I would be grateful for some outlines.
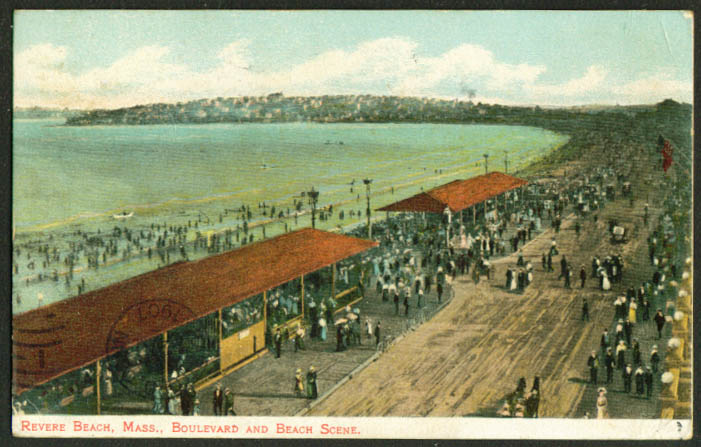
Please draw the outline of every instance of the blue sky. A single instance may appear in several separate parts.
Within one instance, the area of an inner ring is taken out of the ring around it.
[[[430,11],[314,11],[300,12],[230,11],[19,11],[14,16],[15,104],[19,106],[118,107],[155,102],[172,102],[214,96],[257,95],[277,91],[290,95],[369,93],[466,99],[473,90],[475,102],[556,105],[653,103],[668,97],[691,103],[693,87],[692,52],[692,19],[689,13],[673,11],[646,12]]]

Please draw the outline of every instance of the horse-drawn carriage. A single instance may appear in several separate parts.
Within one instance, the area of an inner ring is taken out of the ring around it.
[[[613,184],[610,184],[606,186],[605,191],[605,195],[608,200],[615,200],[615,188]]]
[[[632,191],[631,184],[630,182],[624,182],[622,186],[622,194],[626,197],[630,197]]]

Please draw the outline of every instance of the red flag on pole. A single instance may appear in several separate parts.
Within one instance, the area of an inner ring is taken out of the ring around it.
[[[663,161],[662,166],[665,174],[673,162],[673,148],[668,140],[664,140],[664,144],[661,153],[663,157]]]

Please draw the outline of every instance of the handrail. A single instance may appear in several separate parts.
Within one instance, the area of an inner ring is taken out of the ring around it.
[[[286,328],[288,329],[298,323],[300,323],[300,325],[303,325],[303,315],[299,315],[279,325],[275,326],[272,327],[272,331],[273,333],[278,329],[282,330]],[[289,338],[293,338],[295,334],[292,331]]]
[[[211,359],[200,365],[194,369],[185,373],[186,374],[180,375],[174,379],[169,379],[167,385],[171,387],[171,384],[176,384],[187,377],[217,361],[221,358],[217,356]]]
[[[340,293],[335,296],[335,299],[337,299],[341,298],[350,293],[356,290],[358,290],[358,286],[355,286],[351,288],[344,291]]]

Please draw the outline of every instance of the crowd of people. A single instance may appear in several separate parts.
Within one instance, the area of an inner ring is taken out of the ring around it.
[[[556,234],[560,231],[563,214],[571,208],[579,218],[592,214],[595,223],[598,218],[597,212],[617,193],[610,185],[623,183],[625,176],[610,168],[599,168],[578,178],[527,186],[525,198],[510,194],[509,207],[498,214],[489,212],[478,221],[462,214],[451,222],[441,215],[399,215],[373,224],[374,236],[380,247],[338,264],[336,282],[346,288],[357,286],[360,291],[373,285],[382,303],[396,315],[413,316],[426,306],[427,296],[435,290],[438,302],[442,302],[447,279],[471,274],[476,283],[482,274],[491,279],[494,271],[490,261],[496,256],[518,253],[517,264],[506,269],[505,288],[510,291],[523,291],[534,281],[533,261],[524,258],[521,249],[549,221]],[[669,281],[677,276],[676,266],[669,248],[674,241],[674,220],[666,214],[648,240],[650,265],[655,269],[651,279],[629,289],[614,300],[613,336],[606,329],[601,337],[601,352],[593,351],[587,362],[591,384],[597,387],[600,382],[599,372],[605,368],[607,386],[612,385],[615,369],[622,375],[624,392],[651,397],[660,365],[660,355],[655,344],[647,355],[636,336],[641,325],[655,325],[659,339],[670,318],[665,296]],[[306,325],[311,339],[325,340],[335,332],[337,352],[362,344],[363,333],[381,343],[382,325],[369,317],[361,318],[359,309],[348,307],[340,319],[334,314],[344,307],[330,292],[329,276],[305,283],[303,300],[299,283],[293,282],[268,292],[266,312],[276,358],[281,356],[283,341],[293,339],[295,351],[305,349]],[[112,232],[98,236],[78,231],[74,234],[79,240],[70,243],[70,253],[62,257],[60,251],[47,245],[16,245],[13,271],[18,275],[22,269],[17,261],[24,255],[28,262],[26,268],[32,270],[40,260],[44,269],[61,262],[67,266],[66,280],[70,282],[77,258],[84,257],[87,268],[98,269],[121,252],[124,260],[136,251],[151,259],[154,251],[167,264],[171,252],[188,259],[187,239],[195,239],[191,249],[209,252],[233,247],[233,237],[239,242],[239,231],[206,237],[197,232],[194,238],[187,236],[199,226],[188,222],[187,226],[152,225],[139,231],[116,226]],[[178,382],[153,391],[153,414],[199,415],[199,399],[191,383]],[[588,277],[598,280],[598,289],[604,292],[623,282],[624,258],[617,252],[603,257],[593,256],[590,277],[583,264],[579,269],[580,287],[584,288]],[[540,399],[540,381],[537,376],[529,393],[523,378],[499,411],[501,417],[537,417]],[[262,319],[263,304],[261,296],[229,307],[222,312],[224,333],[234,333]],[[312,365],[304,378],[301,368],[295,371],[295,395],[318,398],[317,372]],[[214,393],[215,415],[235,414],[231,389],[218,386]],[[566,288],[572,288],[573,267],[564,253],[560,258],[560,276]],[[550,249],[541,258],[544,273],[553,272],[553,263],[560,254],[554,237]],[[597,417],[609,414],[605,388],[597,389]],[[111,395],[113,375],[121,375],[124,368],[111,365],[103,375],[108,381]],[[290,334],[284,324],[304,313],[305,319]],[[172,361],[174,372],[186,373],[191,367],[182,366],[179,358]],[[582,307],[582,320],[589,321],[589,307],[585,298]],[[349,233],[365,238],[367,227],[360,226]],[[250,215],[250,210],[243,207],[236,212]],[[58,273],[47,277],[56,282]],[[91,380],[89,372],[80,379]],[[578,220],[575,229],[578,236],[580,227]],[[334,212],[328,209],[321,216]],[[40,274],[39,281],[48,279]]]
[[[296,397],[305,397],[309,399],[318,399],[318,394],[317,373],[314,366],[310,366],[305,378],[303,377],[301,368],[296,369],[294,380],[294,393]]]
[[[590,383],[595,386],[601,382],[599,371],[603,368],[606,372],[604,383],[609,387],[613,385],[616,369],[621,376],[622,392],[642,398],[650,399],[661,380],[661,355],[656,342],[647,351],[643,348],[639,334],[652,333],[656,335],[648,338],[662,340],[665,328],[673,321],[674,307],[673,301],[674,289],[679,278],[677,264],[680,256],[685,255],[673,243],[675,234],[679,233],[682,228],[674,228],[668,207],[663,213],[657,226],[647,239],[650,269],[652,273],[649,280],[643,281],[636,286],[632,284],[618,295],[613,302],[613,314],[612,335],[606,327],[600,338],[600,352],[592,351],[587,360]],[[592,260],[592,276],[599,276],[601,290],[610,290],[610,285],[605,282],[609,277],[615,282],[622,282],[623,262],[619,255],[607,256],[602,262],[596,255]],[[606,388],[597,388],[597,418],[610,418]],[[644,219],[647,225],[649,209],[645,204]]]
[[[538,412],[541,399],[540,381],[540,377],[535,376],[530,391],[526,391],[527,384],[525,378],[521,377],[518,382],[516,390],[508,395],[502,405],[497,412],[497,416],[502,417],[531,418],[538,418]]]

